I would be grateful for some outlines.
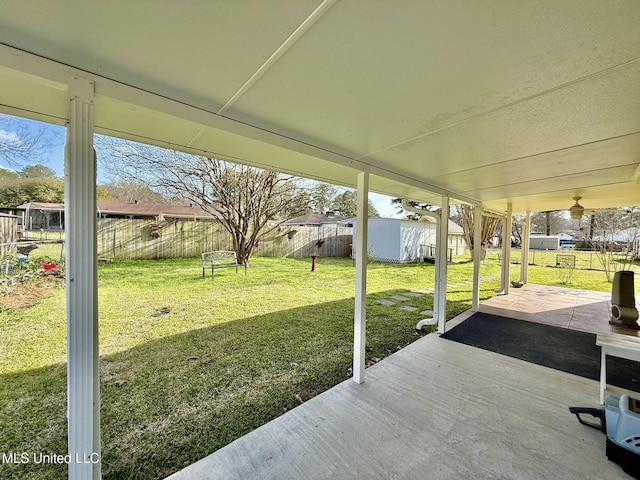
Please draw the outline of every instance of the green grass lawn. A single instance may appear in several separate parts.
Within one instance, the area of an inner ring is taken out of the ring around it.
[[[159,479],[201,458],[321,392],[350,377],[352,359],[355,270],[348,258],[320,258],[315,272],[310,273],[310,259],[254,258],[247,277],[228,268],[217,272],[215,280],[201,278],[199,258],[152,261],[121,261],[99,266],[99,311],[100,323],[103,472],[104,479]],[[66,453],[66,332],[64,287],[57,287],[52,295],[28,310],[0,310],[0,452]],[[434,271],[432,264],[398,265],[373,263],[369,267],[367,289],[367,363],[373,363],[419,338],[413,327],[422,317],[419,312],[433,307],[433,297],[427,294],[404,303],[420,309],[414,313],[380,305],[376,301],[397,294],[432,288]],[[449,267],[447,318],[470,308],[472,263],[462,262]],[[64,478],[66,466],[32,465],[0,465],[0,478]],[[605,290],[611,289],[602,272],[580,271],[572,287]],[[481,284],[481,299],[489,298],[498,284],[499,265],[490,259],[482,267],[482,276],[491,278]],[[556,284],[553,267],[531,266],[530,282]],[[517,279],[517,266],[513,266],[513,279]]]

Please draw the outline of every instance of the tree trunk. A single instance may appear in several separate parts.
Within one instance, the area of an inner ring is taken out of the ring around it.
[[[545,212],[546,222],[546,234],[548,237],[551,233],[551,213],[552,212],[549,211]]]

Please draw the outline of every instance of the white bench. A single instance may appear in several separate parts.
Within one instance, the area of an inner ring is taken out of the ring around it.
[[[606,356],[608,355],[635,361],[640,362],[640,338],[622,334],[610,333],[598,333],[596,337],[596,345],[601,347],[600,389],[600,404],[604,405],[605,400],[606,380]]]
[[[202,253],[202,276],[205,277],[206,269],[211,268],[212,279],[213,281],[215,270],[221,268],[235,268],[237,274],[238,272],[238,267],[244,266],[246,277],[247,271],[247,265],[238,263],[236,252],[232,251],[212,251],[208,252]]]

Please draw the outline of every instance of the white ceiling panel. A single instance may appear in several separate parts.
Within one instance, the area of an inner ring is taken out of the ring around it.
[[[636,205],[639,197],[640,185],[635,182],[628,182],[623,184],[605,185],[599,185],[581,189],[560,189],[540,195],[517,195],[511,199],[514,213],[520,213],[553,210],[568,210],[575,202],[572,197],[581,196],[580,204],[588,209],[610,208],[632,206]],[[504,211],[506,203],[504,198],[491,201],[484,202],[484,206],[489,209],[499,211]],[[635,202],[629,201],[636,198]]]
[[[640,21],[640,2],[633,0],[535,0],[530,2],[449,0],[390,2],[383,0],[310,0],[158,2],[127,1],[93,2],[31,0],[3,2],[0,12],[0,111],[61,123],[68,117],[66,83],[72,74],[94,80],[96,88],[95,114],[97,130],[190,152],[203,153],[352,187],[360,170],[371,171],[371,191],[438,203],[442,193],[503,211],[510,201],[516,210],[566,208],[566,197],[577,194],[603,204],[640,204],[636,167],[640,161]]]
[[[408,168],[418,167],[423,169],[423,174],[433,179],[448,174],[464,171],[521,158],[531,161],[528,157],[554,151],[565,150],[592,142],[621,136],[640,131],[640,90],[637,86],[640,79],[640,60],[625,66],[537,97],[465,121],[369,157],[372,164],[384,164],[397,162],[400,157]]]
[[[66,85],[0,66],[0,111],[9,114],[27,117],[60,125],[64,125],[67,117],[68,103],[68,94]]]
[[[104,2],[86,1],[52,2],[48,0],[3,1],[0,16],[0,39],[5,44],[151,92],[216,112],[251,76],[313,11],[321,1],[315,0],[271,0],[267,2],[243,1],[207,1],[179,2],[168,0],[148,1],[112,0]]]
[[[636,165],[623,167],[598,169],[570,175],[559,175],[555,177],[531,181],[517,181],[516,177],[513,178],[512,183],[504,183],[498,186],[486,188],[475,191],[466,192],[464,193],[485,197],[487,200],[516,198],[523,195],[545,194],[551,192],[562,190],[568,185],[573,185],[578,184],[582,186],[579,190],[602,185],[616,185],[620,184],[620,178],[630,178],[634,173],[636,169]]]
[[[96,113],[95,117],[96,131],[103,134],[125,138],[167,148],[172,148],[200,155],[212,156],[238,163],[247,164],[269,169],[274,167],[265,158],[279,158],[278,171],[298,176],[304,176],[322,181],[328,181],[340,185],[351,186],[356,181],[357,171],[352,168],[346,167],[292,150],[275,146],[199,123],[168,114],[162,114],[144,107],[136,106],[97,94],[95,105]]]
[[[395,2],[368,2],[348,1],[338,3],[271,69],[225,115],[350,155],[362,156],[550,90],[620,64],[640,56],[640,34],[632,15],[622,14],[603,2],[406,2],[401,9]],[[597,26],[583,20],[598,15]],[[621,37],[612,37],[611,29],[623,30]],[[548,15],[551,5],[555,15]]]
[[[129,104],[106,96],[97,95],[95,102],[95,112],[94,119],[97,131],[113,136],[119,136],[125,134],[133,135],[141,141],[145,141],[156,144],[161,141],[167,145],[171,144],[185,146],[189,145],[190,140],[200,132],[201,126],[192,122],[185,121],[138,106]]]
[[[479,191],[493,189],[502,185],[518,185],[523,195],[537,193],[545,192],[544,186],[532,182],[545,182],[561,177],[567,179],[572,176],[572,181],[577,181],[576,175],[586,172],[600,171],[607,174],[610,182],[624,183],[630,180],[629,170],[633,173],[640,163],[640,134],[632,134],[603,141],[543,154],[511,160],[483,167],[479,167],[433,178],[434,183],[447,185],[459,192],[489,200],[488,193]],[[552,192],[556,188],[549,183],[547,189]],[[607,159],[606,166],[602,162],[603,157]]]

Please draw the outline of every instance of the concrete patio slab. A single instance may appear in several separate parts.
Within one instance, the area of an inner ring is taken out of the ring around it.
[[[619,467],[605,459],[605,436],[597,430],[580,425],[568,411],[569,405],[598,406],[598,382],[446,340],[431,333],[366,370],[366,383],[359,385],[349,379],[172,476],[171,480],[322,479],[419,479],[446,480],[468,478],[484,480],[503,478],[530,480],[549,478],[580,480],[587,478],[630,479]]]
[[[613,332],[636,336],[640,336],[640,331],[609,325],[611,303],[610,302],[611,294],[607,292],[599,292],[547,286],[532,284],[528,284],[518,289],[511,289],[509,295],[501,295],[490,298],[480,305],[480,311],[492,314],[590,332],[594,333],[605,332]],[[451,328],[461,321],[456,318],[447,323],[447,329]]]

